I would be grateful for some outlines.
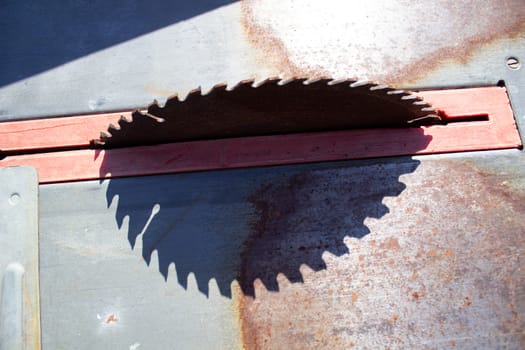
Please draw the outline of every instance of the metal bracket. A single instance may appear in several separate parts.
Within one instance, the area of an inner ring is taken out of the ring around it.
[[[0,274],[2,275],[0,301],[0,350],[41,349],[40,335],[39,278],[38,222],[38,178],[34,167],[16,167],[0,168]]]

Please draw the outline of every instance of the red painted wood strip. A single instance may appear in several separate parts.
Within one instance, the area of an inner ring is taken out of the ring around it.
[[[96,150],[79,150],[8,157],[0,162],[0,166],[30,165],[37,168],[41,183],[69,181],[193,171],[336,160],[389,156],[512,148],[519,147],[521,143],[506,93],[504,88],[494,88],[431,91],[422,92],[425,98],[446,111],[448,115],[460,115],[464,113],[489,114],[489,121],[452,123],[446,126],[441,125],[421,128],[353,130],[345,131],[243,138],[181,143],[100,151]]]
[[[466,128],[455,128],[455,133],[449,133],[445,128],[409,129],[396,129],[349,131],[314,134],[290,135],[171,144],[110,150],[105,151],[83,150],[9,157],[0,162],[1,166],[31,165],[37,168],[42,183],[117,177],[231,168],[298,163],[386,156],[436,153],[436,149],[442,152],[470,151],[486,149],[486,136],[489,142],[497,139],[494,135],[483,135],[485,127],[477,125]],[[465,131],[479,135],[478,141],[473,140],[458,147],[454,140],[463,139]],[[500,143],[492,149],[518,147],[517,143],[504,144]],[[427,133],[431,129],[436,132]]]
[[[510,103],[507,95],[506,88],[495,86],[493,87],[467,88],[461,89],[430,90],[417,92],[425,101],[428,102],[438,109],[444,110],[448,116],[456,116],[477,115],[482,114],[488,111],[501,110],[504,108],[510,108]]]
[[[450,118],[487,114],[490,121],[451,123],[445,126],[434,126],[427,128],[432,135],[434,140],[427,148],[428,153],[449,152],[452,145],[459,151],[473,148],[482,149],[498,149],[505,145],[517,145],[511,147],[521,147],[521,140],[515,122],[511,106],[505,88],[501,87],[476,88],[443,90],[419,92],[421,96],[437,108],[445,111]]]
[[[130,119],[131,111],[122,112],[42,119],[0,123],[0,150],[5,152],[24,151],[38,151],[47,149],[74,148],[85,148],[90,146],[91,141],[99,137],[100,131],[106,131],[110,123],[116,124],[121,115]],[[439,109],[446,111],[449,117],[477,115],[485,113],[491,108],[508,104],[508,100],[505,89],[501,87],[486,87],[480,88],[423,91],[418,94]]]
[[[91,140],[98,138],[101,131],[105,131],[110,123],[116,124],[121,116],[130,117],[132,112],[126,111],[121,113],[111,113],[81,116],[65,117],[8,122],[4,122],[0,123],[0,150],[5,152],[22,151],[33,151],[45,149],[76,148],[89,147]]]

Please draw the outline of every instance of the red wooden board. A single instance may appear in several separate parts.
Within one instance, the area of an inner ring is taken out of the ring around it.
[[[0,166],[31,165],[37,169],[41,183],[57,182],[193,171],[336,160],[405,155],[513,148],[520,147],[521,143],[505,88],[500,87],[439,90],[418,92],[422,97],[444,113],[451,122],[456,118],[480,115],[488,115],[488,121],[471,121],[417,128],[352,130],[344,131],[200,141],[108,150],[83,149],[70,151],[39,153],[7,157],[0,161]],[[124,113],[45,119],[29,121],[0,123],[0,147],[3,151],[32,150],[87,147],[110,122],[114,122]]]

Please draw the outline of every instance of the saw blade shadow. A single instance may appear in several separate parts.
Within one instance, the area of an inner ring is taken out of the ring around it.
[[[118,197],[116,220],[120,228],[127,221],[128,239],[132,249],[142,249],[142,255],[149,266],[153,252],[157,251],[160,274],[166,279],[176,277],[169,275],[170,265],[174,264],[178,283],[184,288],[188,288],[188,276],[192,273],[201,292],[208,296],[210,284],[214,279],[222,296],[232,297],[232,282],[237,281],[244,295],[255,296],[254,282],[259,279],[268,291],[278,291],[277,275],[282,274],[292,283],[299,283],[303,281],[300,269],[303,264],[316,272],[327,268],[323,255],[328,253],[337,256],[352,254],[344,242],[345,237],[362,238],[370,232],[364,222],[366,218],[380,218],[390,211],[381,201],[388,196],[397,196],[406,188],[398,177],[413,172],[420,162],[409,157],[396,158],[308,164],[128,178],[110,180],[106,194],[108,206]],[[100,172],[107,173],[118,160],[107,157]],[[414,151],[425,147],[430,138],[421,132],[421,143],[414,146]]]

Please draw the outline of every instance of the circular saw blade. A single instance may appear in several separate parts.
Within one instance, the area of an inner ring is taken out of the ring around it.
[[[283,80],[276,78],[269,78],[259,83],[249,80],[242,81],[229,90],[226,84],[217,85],[204,95],[200,89],[192,90],[183,101],[176,96],[169,98],[163,108],[155,102],[149,106],[146,112],[135,111],[130,120],[123,118],[118,122],[118,126],[110,125],[107,132],[101,133],[101,137],[96,143],[107,148],[226,138],[368,128],[403,127],[422,124],[420,122],[440,119],[436,111],[419,97],[410,92],[368,82],[351,79],[335,80],[324,78],[313,80],[298,78]]]

